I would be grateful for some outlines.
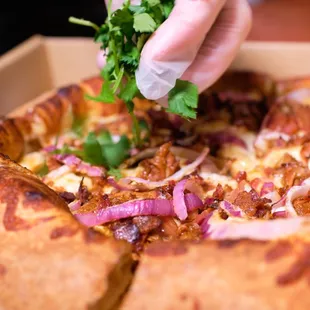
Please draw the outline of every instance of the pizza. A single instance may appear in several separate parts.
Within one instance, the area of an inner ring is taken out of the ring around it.
[[[310,309],[310,299],[307,295],[310,282],[310,121],[310,78],[278,81],[263,73],[229,71],[209,89],[199,96],[198,118],[189,121],[166,111],[154,101],[134,98],[135,114],[141,129],[141,147],[134,144],[133,122],[123,101],[117,98],[112,105],[92,100],[100,91],[104,82],[100,77],[93,77],[48,93],[3,117],[0,124],[0,236],[0,309],[276,309]]]

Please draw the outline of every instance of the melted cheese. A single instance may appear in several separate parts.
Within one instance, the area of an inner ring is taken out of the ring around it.
[[[76,194],[78,191],[83,177],[82,176],[78,176],[71,172],[68,173],[64,175],[63,175],[58,178],[50,180],[45,180],[45,184],[46,183],[55,190],[58,191],[65,191],[70,192]],[[84,177],[83,183],[90,191],[92,188],[92,182],[90,178],[86,177]]]
[[[38,152],[31,152],[33,153],[26,154],[19,163],[22,166],[32,171],[32,172],[36,172],[38,171],[44,166],[45,162],[45,157],[42,153]]]
[[[278,163],[283,157],[286,153],[290,155],[298,161],[302,161],[301,154],[300,154],[302,146],[294,146],[296,147],[292,147],[280,149],[276,149],[270,150],[270,151],[266,157],[262,160],[262,165],[266,167],[275,167]]]

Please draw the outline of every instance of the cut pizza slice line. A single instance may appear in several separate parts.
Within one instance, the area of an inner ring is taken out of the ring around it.
[[[108,238],[82,226],[73,218],[63,200],[30,172],[1,155],[0,160],[0,244],[1,248],[0,261],[0,309],[7,309],[113,309],[119,302],[122,295],[131,281],[133,263],[130,245]]]

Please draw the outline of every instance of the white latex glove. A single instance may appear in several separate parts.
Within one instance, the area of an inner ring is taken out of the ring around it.
[[[246,37],[251,27],[252,17],[251,10],[247,0],[176,0],[175,6],[169,17],[156,31],[147,42],[142,51],[139,67],[136,73],[137,86],[146,99],[155,100],[163,98],[175,85],[176,79],[189,80],[198,86],[200,92],[212,85],[224,72],[228,68]],[[117,9],[122,4],[123,0],[113,0],[112,10]],[[104,61],[99,60],[101,67]]]

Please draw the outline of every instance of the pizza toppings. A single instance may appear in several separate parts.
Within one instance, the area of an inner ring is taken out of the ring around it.
[[[173,204],[172,200],[158,198],[156,199],[148,199],[129,201],[120,204],[102,208],[94,209],[90,212],[84,212],[80,209],[76,212],[74,214],[79,221],[85,225],[90,227],[99,225],[110,222],[137,216],[155,215],[160,216],[176,216],[173,208]],[[187,210],[192,211],[202,206],[202,202],[196,195],[192,194],[187,194],[185,197],[185,202]]]

